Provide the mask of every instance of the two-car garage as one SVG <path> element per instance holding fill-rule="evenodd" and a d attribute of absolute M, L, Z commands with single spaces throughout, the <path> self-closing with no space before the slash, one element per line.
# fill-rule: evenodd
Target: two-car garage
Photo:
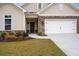
<path fill-rule="evenodd" d="M 77 19 L 45 19 L 45 34 L 60 33 L 76 33 L 77 31 Z"/>
<path fill-rule="evenodd" d="M 42 32 L 40 31 L 45 32 L 43 33 L 48 34 L 61 33 L 79 33 L 79 12 L 77 8 L 73 8 L 75 7 L 71 4 L 67 4 L 63 3 L 65 4 L 59 3 L 53 3 L 55 4 L 51 4 L 46 8 L 37 13 L 41 16 L 40 19 L 44 20 L 44 26 L 41 26 L 43 25 L 39 26 L 40 28 L 38 29 L 41 29 L 42 28 L 40 27 L 44 28 L 44 31 L 43 29 L 41 30 L 39 31 Z"/>

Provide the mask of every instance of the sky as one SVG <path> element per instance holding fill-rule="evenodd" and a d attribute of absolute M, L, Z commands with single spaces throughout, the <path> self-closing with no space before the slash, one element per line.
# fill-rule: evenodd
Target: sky
<path fill-rule="evenodd" d="M 79 9 L 79 3 L 73 3 L 73 7 L 74 6 Z M 17 6 L 21 6 L 25 3 L 16 3 Z"/>
<path fill-rule="evenodd" d="M 77 8 L 79 8 L 79 3 L 74 3 L 76 4 L 72 4 Z"/>
<path fill-rule="evenodd" d="M 16 3 L 17 6 L 21 6 L 25 3 Z"/>

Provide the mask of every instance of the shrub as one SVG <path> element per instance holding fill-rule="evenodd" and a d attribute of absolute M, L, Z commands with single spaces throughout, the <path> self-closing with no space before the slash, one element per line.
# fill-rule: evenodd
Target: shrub
<path fill-rule="evenodd" d="M 24 37 L 28 36 L 28 33 L 24 32 L 22 32 L 22 36 Z"/>
<path fill-rule="evenodd" d="M 18 37 L 22 36 L 22 33 L 20 32 L 16 32 L 15 36 Z"/>
<path fill-rule="evenodd" d="M 6 35 L 6 33 L 5 32 L 1 32 L 0 36 L 2 39 L 3 41 L 5 39 Z"/>
<path fill-rule="evenodd" d="M 9 35 L 14 35 L 14 33 L 12 32 L 8 32 Z"/>
<path fill-rule="evenodd" d="M 42 36 L 42 32 L 39 32 L 38 35 Z"/>
<path fill-rule="evenodd" d="M 12 32 L 7 32 L 7 37 L 15 37 L 14 33 Z"/>
<path fill-rule="evenodd" d="M 2 31 L 1 36 L 3 39 L 6 35 L 6 33 L 4 32 L 3 33 Z"/>

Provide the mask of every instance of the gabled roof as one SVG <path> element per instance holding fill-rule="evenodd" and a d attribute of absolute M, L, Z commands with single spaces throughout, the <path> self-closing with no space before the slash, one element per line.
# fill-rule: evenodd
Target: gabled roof
<path fill-rule="evenodd" d="M 44 11 L 50 7 L 56 5 L 54 4 L 59 4 L 57 3 L 52 3 L 48 5 L 48 6 L 37 12 L 37 14 L 39 14 Z M 69 6 L 77 11 L 79 11 L 79 10 L 70 3 L 62 3 L 68 5 Z"/>
<path fill-rule="evenodd" d="M 38 14 L 45 10 L 52 5 L 52 3 L 50 4 L 46 7 L 42 9 L 38 12 L 36 13 Z"/>
<path fill-rule="evenodd" d="M 19 6 L 25 10 L 25 12 L 29 12 L 29 8 L 27 6 L 31 4 L 35 4 L 35 3 L 25 3 L 25 4 L 23 4 L 22 6 Z M 26 7 L 26 8 L 23 8 L 23 7 Z M 32 9 L 31 7 L 30 9 Z M 27 8 L 27 9 L 26 8 Z M 28 10 L 27 10 L 28 9 Z"/>
<path fill-rule="evenodd" d="M 18 6 L 17 6 L 13 3 L 0 3 L 0 5 L 10 4 L 23 11 L 26 11 L 24 9 Z"/>
<path fill-rule="evenodd" d="M 25 6 L 31 3 L 26 3 L 21 6 L 21 7 Z"/>
<path fill-rule="evenodd" d="M 26 10 L 19 6 L 17 6 L 19 8 L 25 12 L 26 12 Z M 15 5 L 16 6 L 16 5 Z"/>
<path fill-rule="evenodd" d="M 16 6 L 13 2 L 12 4 L 14 5 L 18 8 L 24 11 L 25 13 L 26 9 L 25 11 L 22 7 L 18 6 Z"/>

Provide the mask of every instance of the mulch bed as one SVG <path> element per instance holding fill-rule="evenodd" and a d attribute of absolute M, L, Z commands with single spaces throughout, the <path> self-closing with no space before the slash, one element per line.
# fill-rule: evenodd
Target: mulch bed
<path fill-rule="evenodd" d="M 35 38 L 28 37 L 24 38 L 20 37 L 14 37 L 16 38 L 10 37 L 8 37 L 4 39 L 2 38 L 0 38 L 0 42 L 9 42 L 16 41 L 20 41 L 33 39 Z"/>

